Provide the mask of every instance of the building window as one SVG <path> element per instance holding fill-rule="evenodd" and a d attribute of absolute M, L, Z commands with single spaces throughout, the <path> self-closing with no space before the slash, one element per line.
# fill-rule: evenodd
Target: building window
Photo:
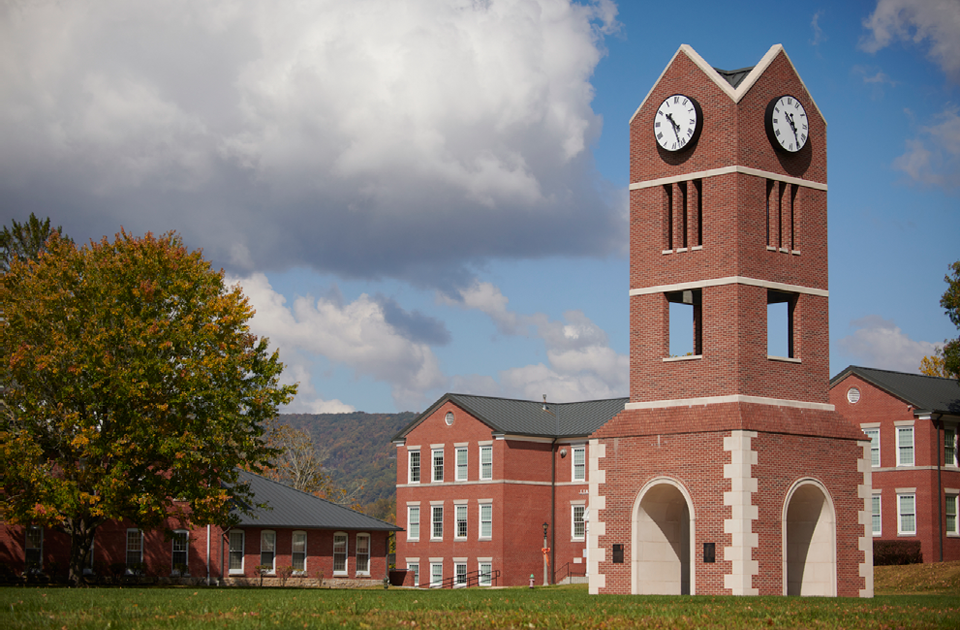
<path fill-rule="evenodd" d="M 913 427 L 897 427 L 897 466 L 914 466 L 914 431 Z"/>
<path fill-rule="evenodd" d="M 956 429 L 952 428 L 944 429 L 944 465 L 958 467 L 956 443 Z"/>
<path fill-rule="evenodd" d="M 303 531 L 295 531 L 292 533 L 291 556 L 291 564 L 295 573 L 301 574 L 305 574 L 307 570 L 306 564 L 307 552 L 307 534 Z"/>
<path fill-rule="evenodd" d="M 431 539 L 436 540 L 442 540 L 443 536 L 443 506 L 432 506 Z"/>
<path fill-rule="evenodd" d="M 585 540 L 585 527 L 584 518 L 585 505 L 572 505 L 572 526 L 571 531 L 573 540 L 581 541 Z"/>
<path fill-rule="evenodd" d="M 412 484 L 420 483 L 420 450 L 413 450 L 408 452 L 408 482 Z"/>
<path fill-rule="evenodd" d="M 429 588 L 441 588 L 443 579 L 442 563 L 431 563 L 430 566 L 431 571 Z"/>
<path fill-rule="evenodd" d="M 415 541 L 419 540 L 420 524 L 420 510 L 419 506 L 408 506 L 407 533 L 407 541 Z"/>
<path fill-rule="evenodd" d="M 457 447 L 455 452 L 456 456 L 456 481 L 467 481 L 468 477 L 468 451 L 467 447 Z"/>
<path fill-rule="evenodd" d="M 275 571 L 275 555 L 276 536 L 275 531 L 265 530 L 261 532 L 260 559 L 260 563 L 261 567 L 267 567 L 266 571 L 272 575 Z"/>
<path fill-rule="evenodd" d="M 143 533 L 138 529 L 128 529 L 126 533 L 126 567 L 128 573 L 140 573 L 142 570 L 143 554 Z"/>
<path fill-rule="evenodd" d="M 767 294 L 767 355 L 773 357 L 796 358 L 794 342 L 794 316 L 798 295 L 768 289 Z"/>
<path fill-rule="evenodd" d="M 83 569 L 84 575 L 93 575 L 94 571 L 94 558 L 95 542 L 95 538 L 91 538 L 90 546 L 88 550 L 87 560 Z"/>
<path fill-rule="evenodd" d="M 42 560 L 43 554 L 42 550 L 43 542 L 43 529 L 37 526 L 28 526 L 25 532 L 25 566 L 28 572 L 38 572 L 42 570 Z"/>
<path fill-rule="evenodd" d="M 419 586 L 419 562 L 407 562 L 407 570 L 413 572 L 414 576 L 414 581 L 413 579 L 414 586 Z"/>
<path fill-rule="evenodd" d="M 958 494 L 950 494 L 945 496 L 946 502 L 945 510 L 946 520 L 946 533 L 952 535 L 960 535 L 960 523 L 957 518 L 958 508 Z"/>
<path fill-rule="evenodd" d="M 444 453 L 443 449 L 434 449 L 432 452 L 432 482 L 442 482 L 444 477 Z"/>
<path fill-rule="evenodd" d="M 172 574 L 176 576 L 184 576 L 189 575 L 188 555 L 189 541 L 189 532 L 185 530 L 178 530 L 173 533 L 172 542 Z"/>
<path fill-rule="evenodd" d="M 333 567 L 334 575 L 347 575 L 347 560 L 348 546 L 347 542 L 348 538 L 346 533 L 337 531 L 334 535 L 333 548 Z"/>
<path fill-rule="evenodd" d="M 572 466 L 572 481 L 577 482 L 581 482 L 586 481 L 585 446 L 576 446 L 572 448 L 572 455 L 573 459 Z"/>
<path fill-rule="evenodd" d="M 492 539 L 492 503 L 484 503 L 479 505 L 480 511 L 480 524 L 479 535 L 480 539 Z"/>
<path fill-rule="evenodd" d="M 872 501 L 871 509 L 872 515 L 872 532 L 873 536 L 880 536 L 882 532 L 881 505 L 881 495 L 877 494 L 872 494 Z"/>
<path fill-rule="evenodd" d="M 492 564 L 487 562 L 481 562 L 479 565 L 478 586 L 490 586 L 491 584 Z"/>
<path fill-rule="evenodd" d="M 357 535 L 356 540 L 356 575 L 370 575 L 370 538 L 369 534 L 362 533 Z"/>
<path fill-rule="evenodd" d="M 445 422 L 447 426 L 451 426 L 454 422 L 454 415 L 452 411 L 448 411 L 445 415 Z"/>
<path fill-rule="evenodd" d="M 455 505 L 455 538 L 462 539 L 466 539 L 468 532 L 467 515 L 468 507 L 467 505 Z"/>
<path fill-rule="evenodd" d="M 880 467 L 880 433 L 879 428 L 867 428 L 862 431 L 871 439 L 871 467 Z"/>
<path fill-rule="evenodd" d="M 915 494 L 902 494 L 898 496 L 898 534 L 903 535 L 916 535 L 916 529 Z"/>
<path fill-rule="evenodd" d="M 454 563 L 455 575 L 454 587 L 465 587 L 467 584 L 467 567 L 466 563 Z"/>
<path fill-rule="evenodd" d="M 244 531 L 231 531 L 229 534 L 229 574 L 242 574 L 244 568 L 243 564 L 244 560 Z"/>
<path fill-rule="evenodd" d="M 664 294 L 668 303 L 669 311 L 669 357 L 696 356 L 702 356 L 702 289 L 692 289 L 683 291 L 669 292 Z"/>
<path fill-rule="evenodd" d="M 480 447 L 480 480 L 492 480 L 492 445 L 484 445 Z"/>

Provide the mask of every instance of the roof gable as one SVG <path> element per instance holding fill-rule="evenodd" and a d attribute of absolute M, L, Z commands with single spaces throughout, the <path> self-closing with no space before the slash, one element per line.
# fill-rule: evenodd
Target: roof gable
<path fill-rule="evenodd" d="M 923 375 L 855 366 L 849 366 L 830 381 L 830 388 L 834 388 L 850 375 L 855 375 L 867 382 L 910 404 L 920 411 L 956 415 L 960 415 L 960 384 L 957 380 Z"/>

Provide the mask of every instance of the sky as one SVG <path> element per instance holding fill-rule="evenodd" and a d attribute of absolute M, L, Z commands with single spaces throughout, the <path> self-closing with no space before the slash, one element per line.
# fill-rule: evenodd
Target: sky
<path fill-rule="evenodd" d="M 176 232 L 242 288 L 257 311 L 250 326 L 280 352 L 286 382 L 299 382 L 299 394 L 283 411 L 305 413 L 421 411 L 447 391 L 563 402 L 628 395 L 628 121 L 682 43 L 690 45 L 713 67 L 730 70 L 756 65 L 772 45 L 781 43 L 828 123 L 831 375 L 851 364 L 913 372 L 938 343 L 958 335 L 939 305 L 948 266 L 960 257 L 960 3 L 956 0 L 886 0 L 782 3 L 691 0 L 686 3 L 538 0 L 326 0 L 275 3 L 261 0 L 90 0 L 80 2 L 6 0 L 0 7 L 0 220 L 48 216 L 79 244 L 118 233 Z"/>

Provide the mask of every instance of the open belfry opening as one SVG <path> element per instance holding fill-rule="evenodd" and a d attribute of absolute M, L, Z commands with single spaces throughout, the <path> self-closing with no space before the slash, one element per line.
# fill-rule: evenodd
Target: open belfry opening
<path fill-rule="evenodd" d="M 630 398 L 625 409 L 593 434 L 589 447 L 588 573 L 591 593 L 873 596 L 869 444 L 862 432 L 844 420 L 829 402 L 826 122 L 781 45 L 773 46 L 755 67 L 731 71 L 716 70 L 686 44 L 679 49 L 630 121 Z"/>

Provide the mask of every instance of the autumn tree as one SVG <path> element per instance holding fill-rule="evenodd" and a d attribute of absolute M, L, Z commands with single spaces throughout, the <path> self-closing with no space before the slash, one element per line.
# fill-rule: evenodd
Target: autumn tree
<path fill-rule="evenodd" d="M 936 346 L 932 355 L 923 356 L 919 369 L 920 373 L 929 376 L 948 378 L 954 377 L 947 373 L 944 363 L 943 346 Z"/>
<path fill-rule="evenodd" d="M 16 257 L 0 280 L 0 301 L 5 311 L 0 326 L 0 383 L 4 384 L 0 439 L 0 473 L 3 485 L 0 514 L 7 523 L 59 527 L 71 536 L 70 581 L 79 582 L 96 527 L 108 519 L 128 519 L 143 529 L 161 529 L 171 516 L 183 525 L 230 524 L 232 507 L 254 501 L 247 486 L 238 481 L 237 465 L 257 470 L 276 453 L 264 442 L 262 424 L 293 396 L 296 387 L 277 384 L 283 365 L 247 327 L 254 311 L 239 289 L 226 287 L 222 272 L 213 270 L 198 251 L 189 252 L 175 233 L 137 238 L 122 231 L 111 242 L 107 238 L 80 248 L 54 231 L 35 262 Z"/>
<path fill-rule="evenodd" d="M 10 264 L 15 257 L 23 260 L 36 260 L 45 249 L 45 242 L 55 232 L 60 238 L 69 239 L 63 235 L 61 226 L 51 230 L 50 219 L 40 220 L 32 212 L 30 217 L 22 224 L 12 219 L 12 226 L 5 226 L 0 234 L 0 273 L 5 273 L 10 269 Z"/>
<path fill-rule="evenodd" d="M 923 357 L 920 367 L 920 372 L 930 376 L 938 376 L 956 379 L 960 378 L 960 337 L 953 339 L 947 339 L 942 346 L 937 346 L 933 355 Z M 940 304 L 953 324 L 960 330 L 960 260 L 949 266 L 950 272 L 944 277 L 947 287 L 941 298 Z"/>

